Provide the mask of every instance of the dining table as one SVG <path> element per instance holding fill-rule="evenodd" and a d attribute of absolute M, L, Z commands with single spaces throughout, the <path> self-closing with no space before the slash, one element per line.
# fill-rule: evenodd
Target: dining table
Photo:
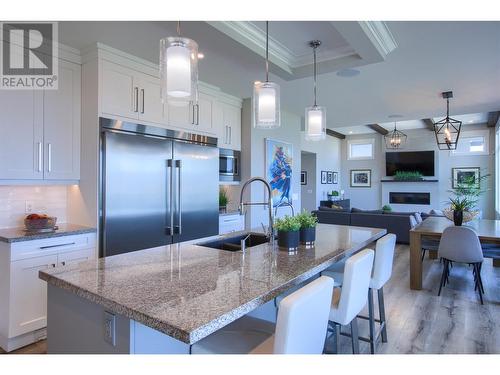
<path fill-rule="evenodd" d="M 435 239 L 440 238 L 446 228 L 454 225 L 453 221 L 450 220 L 445 217 L 428 217 L 419 224 L 410 230 L 410 288 L 413 290 L 422 290 L 422 282 L 423 264 L 421 256 L 422 247 L 421 242 L 423 237 L 429 237 Z M 485 243 L 500 244 L 500 220 L 476 219 L 462 225 L 472 228 L 477 234 L 481 243 Z M 429 251 L 429 258 L 437 258 L 437 251 Z M 494 259 L 493 262 L 496 267 L 500 266 L 499 259 Z"/>

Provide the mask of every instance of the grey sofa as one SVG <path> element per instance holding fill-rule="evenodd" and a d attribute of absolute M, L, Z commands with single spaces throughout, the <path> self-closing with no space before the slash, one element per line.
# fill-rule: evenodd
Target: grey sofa
<path fill-rule="evenodd" d="M 397 212 L 385 213 L 381 210 L 376 210 L 364 211 L 355 209 L 349 210 L 338 210 L 319 206 L 318 210 L 313 212 L 318 218 L 319 223 L 346 225 L 365 227 L 375 227 L 387 229 L 387 233 L 395 233 L 398 243 L 409 244 L 409 233 L 410 227 L 409 216 L 414 212 Z M 428 214 L 421 214 L 424 219 L 429 216 Z"/>

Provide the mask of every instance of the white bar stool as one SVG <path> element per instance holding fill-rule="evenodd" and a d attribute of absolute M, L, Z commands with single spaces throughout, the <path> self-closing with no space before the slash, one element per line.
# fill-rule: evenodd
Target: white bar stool
<path fill-rule="evenodd" d="M 325 342 L 325 335 L 327 328 L 333 289 L 333 280 L 328 277 L 320 277 L 295 292 L 284 298 L 281 302 L 274 334 L 270 330 L 270 323 L 262 320 L 245 316 L 201 340 L 191 347 L 191 354 L 318 354 L 322 354 Z"/>
<path fill-rule="evenodd" d="M 352 347 L 354 355 L 359 353 L 359 343 L 357 321 L 357 316 L 362 310 L 366 304 L 368 291 L 372 272 L 374 256 L 374 251 L 370 249 L 366 249 L 347 259 L 345 264 L 343 284 L 341 289 L 336 287 L 333 293 L 329 319 L 329 328 L 328 332 L 333 332 L 335 352 L 338 352 L 338 344 L 341 326 L 350 324 L 351 330 Z"/>
<path fill-rule="evenodd" d="M 369 315 L 368 317 L 360 315 L 357 317 L 369 320 L 370 334 L 370 338 L 360 337 L 359 339 L 370 343 L 370 350 L 373 355 L 375 352 L 375 345 L 380 335 L 382 338 L 382 342 L 387 342 L 387 335 L 384 300 L 383 287 L 392 275 L 392 271 L 396 239 L 396 235 L 392 234 L 388 234 L 377 241 L 375 251 L 375 258 L 368 291 L 368 299 Z M 344 270 L 336 270 L 335 272 L 329 271 L 323 272 L 323 275 L 333 277 L 338 282 L 342 283 L 344 276 Z M 379 305 L 379 319 L 376 319 L 374 315 L 373 290 L 377 290 Z M 375 322 L 380 323 L 380 331 L 375 335 Z"/>

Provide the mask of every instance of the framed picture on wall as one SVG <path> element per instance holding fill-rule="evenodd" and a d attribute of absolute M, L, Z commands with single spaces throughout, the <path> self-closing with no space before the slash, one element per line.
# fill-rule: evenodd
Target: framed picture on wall
<path fill-rule="evenodd" d="M 333 172 L 333 184 L 338 184 L 338 172 Z"/>
<path fill-rule="evenodd" d="M 292 203 L 292 175 L 293 157 L 293 145 L 282 141 L 266 138 L 265 141 L 265 158 L 266 178 L 271 188 L 271 192 L 273 207 L 274 207 L 283 202 Z"/>
<path fill-rule="evenodd" d="M 327 173 L 327 184 L 332 184 L 333 182 L 333 172 L 329 171 Z"/>
<path fill-rule="evenodd" d="M 480 167 L 462 167 L 460 168 L 452 168 L 452 188 L 457 188 L 461 185 L 470 181 L 474 183 L 479 183 L 480 173 Z"/>
<path fill-rule="evenodd" d="M 327 171 L 321 171 L 321 184 L 326 184 L 327 182 Z"/>
<path fill-rule="evenodd" d="M 350 170 L 350 186 L 353 187 L 371 187 L 371 171 L 370 169 L 366 169 L 364 170 Z"/>
<path fill-rule="evenodd" d="M 307 171 L 301 171 L 301 185 L 307 185 Z"/>

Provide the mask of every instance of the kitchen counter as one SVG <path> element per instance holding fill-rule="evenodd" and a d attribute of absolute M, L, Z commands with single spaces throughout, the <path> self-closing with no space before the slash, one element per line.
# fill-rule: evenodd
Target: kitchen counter
<path fill-rule="evenodd" d="M 31 232 L 27 232 L 24 227 L 20 228 L 12 228 L 0 229 L 0 241 L 8 243 L 27 241 L 50 238 L 57 237 L 80 234 L 91 233 L 96 232 L 96 228 L 89 227 L 67 223 L 57 224 L 58 229 L 52 232 L 41 233 Z"/>
<path fill-rule="evenodd" d="M 362 249 L 385 234 L 385 229 L 318 224 L 316 245 L 311 248 L 301 248 L 293 255 L 270 244 L 265 244 L 247 248 L 245 253 L 220 250 L 199 246 L 192 243 L 183 243 L 159 247 L 82 263 L 76 266 L 40 271 L 40 278 L 49 283 L 49 350 L 51 343 L 50 331 L 51 287 L 64 290 L 66 296 L 75 295 L 85 301 L 144 325 L 187 344 L 194 343 L 269 301 L 293 286 L 307 280 L 338 261 Z"/>

